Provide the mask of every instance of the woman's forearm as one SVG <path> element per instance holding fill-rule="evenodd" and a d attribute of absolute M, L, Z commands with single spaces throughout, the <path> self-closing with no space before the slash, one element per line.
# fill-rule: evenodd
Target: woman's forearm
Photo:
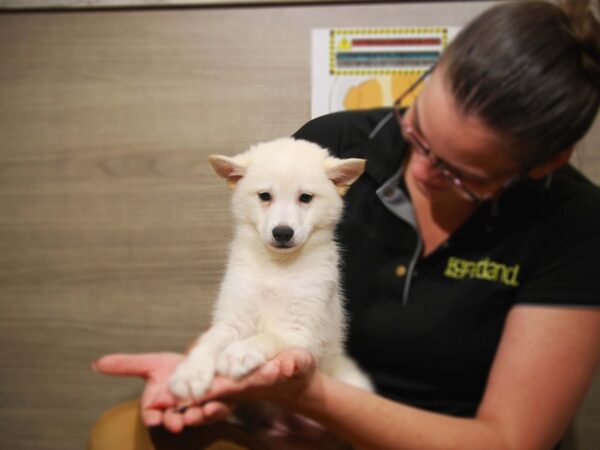
<path fill-rule="evenodd" d="M 511 310 L 505 323 L 505 327 L 476 418 L 466 419 L 428 412 L 397 403 L 342 383 L 319 372 L 312 376 L 303 391 L 304 395 L 298 395 L 289 406 L 299 412 L 312 417 L 362 450 L 389 449 L 400 450 L 424 449 L 428 450 L 447 449 L 479 450 L 510 449 L 550 449 L 554 447 L 567 427 L 592 380 L 600 358 L 600 312 L 596 310 L 519 306 Z"/>
<path fill-rule="evenodd" d="M 457 418 L 441 414 L 428 412 L 394 402 L 371 393 L 350 386 L 321 373 L 317 373 L 303 396 L 296 398 L 287 406 L 317 420 L 329 429 L 361 450 L 411 450 L 420 449 L 433 450 L 442 449 L 505 450 L 509 447 L 498 427 L 482 420 Z"/>

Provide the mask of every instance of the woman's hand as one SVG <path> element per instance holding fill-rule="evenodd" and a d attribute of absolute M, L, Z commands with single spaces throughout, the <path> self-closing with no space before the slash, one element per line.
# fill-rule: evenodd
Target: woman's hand
<path fill-rule="evenodd" d="M 293 405 L 294 400 L 306 390 L 313 380 L 316 370 L 316 363 L 309 351 L 301 349 L 290 349 L 282 352 L 249 375 L 238 380 L 217 376 L 208 392 L 197 402 L 193 404 L 180 400 L 169 391 L 169 379 L 174 370 L 186 356 L 174 353 L 118 354 L 105 355 L 93 363 L 92 368 L 96 371 L 107 375 L 122 376 L 136 376 L 145 379 L 145 384 L 141 399 L 141 413 L 143 422 L 148 426 L 163 426 L 172 432 L 179 432 L 185 427 L 210 423 L 225 419 L 235 408 L 236 400 L 269 400 L 284 406 Z"/>
<path fill-rule="evenodd" d="M 304 349 L 296 348 L 283 351 L 250 374 L 238 380 L 219 376 L 215 378 L 211 387 L 202 398 L 200 402 L 208 402 L 216 400 L 267 400 L 288 407 L 292 406 L 298 397 L 306 394 L 307 390 L 314 388 L 317 373 L 315 360 L 311 353 Z"/>
<path fill-rule="evenodd" d="M 235 404 L 230 401 L 221 401 L 216 399 L 204 401 L 200 404 L 188 405 L 182 409 L 182 401 L 171 393 L 168 385 L 170 376 L 185 356 L 177 353 L 147 353 L 145 354 L 111 354 L 102 357 L 92 364 L 93 370 L 107 375 L 124 376 L 136 376 L 145 379 L 145 385 L 141 399 L 141 413 L 143 422 L 148 426 L 163 426 L 172 432 L 180 432 L 184 427 L 215 422 L 225 418 L 235 409 Z"/>

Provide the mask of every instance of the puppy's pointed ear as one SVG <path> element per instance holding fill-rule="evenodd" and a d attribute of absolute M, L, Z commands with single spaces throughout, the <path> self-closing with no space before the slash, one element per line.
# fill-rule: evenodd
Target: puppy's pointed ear
<path fill-rule="evenodd" d="M 225 179 L 230 189 L 234 190 L 239 180 L 245 175 L 248 163 L 247 158 L 243 158 L 239 155 L 235 157 L 229 157 L 221 155 L 210 155 L 209 160 L 213 169 L 218 176 Z"/>
<path fill-rule="evenodd" d="M 325 160 L 325 171 L 330 180 L 335 184 L 337 192 L 343 197 L 349 188 L 362 174 L 365 168 L 366 160 L 354 158 L 346 159 L 341 159 L 330 157 Z"/>

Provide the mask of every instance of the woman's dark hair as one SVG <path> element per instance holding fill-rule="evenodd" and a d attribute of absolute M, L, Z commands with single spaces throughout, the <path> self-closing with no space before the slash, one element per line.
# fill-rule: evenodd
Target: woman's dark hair
<path fill-rule="evenodd" d="M 476 114 L 489 126 L 498 131 L 507 139 L 512 156 L 524 166 L 529 167 L 547 160 L 556 154 L 571 147 L 584 136 L 592 124 L 600 103 L 600 0 L 566 0 L 559 5 L 543 1 L 518 1 L 502 3 L 486 11 L 463 29 L 446 50 L 440 64 L 445 72 L 456 102 L 465 114 Z"/>

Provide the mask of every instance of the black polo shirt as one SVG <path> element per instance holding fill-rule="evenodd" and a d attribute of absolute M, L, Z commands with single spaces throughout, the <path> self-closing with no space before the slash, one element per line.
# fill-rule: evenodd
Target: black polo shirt
<path fill-rule="evenodd" d="M 338 231 L 342 252 L 343 285 L 350 317 L 349 351 L 372 376 L 379 393 L 387 397 L 429 410 L 464 416 L 474 415 L 480 402 L 508 311 L 519 304 L 591 307 L 600 306 L 600 274 L 597 263 L 600 252 L 600 190 L 569 165 L 555 173 L 551 182 L 527 180 L 507 191 L 497 200 L 487 202 L 443 244 L 427 257 L 422 257 L 421 240 L 416 229 L 411 203 L 402 181 L 401 170 L 408 148 L 389 109 L 337 113 L 314 119 L 296 133 L 294 137 L 316 142 L 340 158 L 357 157 L 367 159 L 366 172 L 347 193 L 345 214 Z"/>

